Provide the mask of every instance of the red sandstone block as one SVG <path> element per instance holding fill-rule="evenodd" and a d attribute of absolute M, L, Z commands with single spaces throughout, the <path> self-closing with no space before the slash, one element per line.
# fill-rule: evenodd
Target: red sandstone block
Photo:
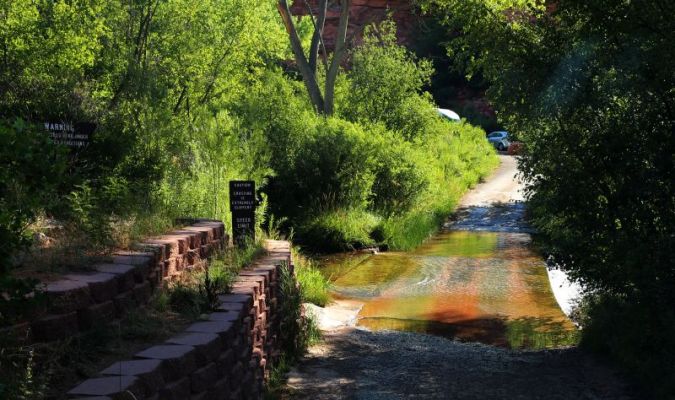
<path fill-rule="evenodd" d="M 202 259 L 198 250 L 191 250 L 186 253 L 187 259 L 187 264 L 190 265 L 194 265 L 196 264 Z"/>
<path fill-rule="evenodd" d="M 225 376 L 232 368 L 235 363 L 235 352 L 231 348 L 220 354 L 216 362 L 219 372 L 221 376 Z"/>
<path fill-rule="evenodd" d="M 242 326 L 243 324 L 244 329 L 249 330 L 250 330 L 253 328 L 254 320 L 249 316 L 248 316 L 244 318 L 243 322 Z"/>
<path fill-rule="evenodd" d="M 254 386 L 254 373 L 251 371 L 254 371 L 256 367 L 257 363 L 258 362 L 252 361 L 249 364 L 249 368 L 245 373 L 242 382 L 243 383 L 239 386 L 248 394 L 252 386 Z"/>
<path fill-rule="evenodd" d="M 206 244 L 200 246 L 200 257 L 206 259 L 204 258 L 208 258 L 210 255 L 210 249 L 211 251 L 210 245 Z"/>
<path fill-rule="evenodd" d="M 245 367 L 243 362 L 239 361 L 232 367 L 232 368 L 229 375 L 231 382 L 235 382 L 240 383 L 245 373 Z"/>
<path fill-rule="evenodd" d="M 194 372 L 190 376 L 191 389 L 192 393 L 198 393 L 203 392 L 211 388 L 215 384 L 218 379 L 218 374 L 217 367 L 215 362 L 212 362 Z"/>
<path fill-rule="evenodd" d="M 112 263 L 117 264 L 125 264 L 137 266 L 149 266 L 153 264 L 157 261 L 156 257 L 154 253 L 144 252 L 140 252 L 133 254 L 128 253 L 130 252 L 122 252 L 120 253 L 116 253 L 112 258 Z"/>
<path fill-rule="evenodd" d="M 247 285 L 237 284 L 236 284 L 232 286 L 231 290 L 231 294 L 238 294 L 249 295 L 253 297 L 254 301 L 257 301 L 260 294 L 257 290 L 257 286 L 252 287 Z"/>
<path fill-rule="evenodd" d="M 152 294 L 152 287 L 149 281 L 138 284 L 134 287 L 133 291 L 133 295 L 135 300 L 137 304 L 146 304 L 149 300 Z"/>
<path fill-rule="evenodd" d="M 227 294 L 218 296 L 219 302 L 224 303 L 241 303 L 245 305 L 245 307 L 249 307 L 253 304 L 253 300 L 252 295 L 248 294 Z"/>
<path fill-rule="evenodd" d="M 78 321 L 76 312 L 70 312 L 72 313 L 53 315 L 49 315 L 38 320 L 32 323 L 32 332 L 37 341 L 50 341 L 64 338 L 78 333 Z"/>
<path fill-rule="evenodd" d="M 118 292 L 123 292 L 129 290 L 133 287 L 135 283 L 134 278 L 134 271 L 135 267 L 133 265 L 123 264 L 98 264 L 94 265 L 94 269 L 99 272 L 104 273 L 112 274 L 116 276 L 118 283 Z"/>
<path fill-rule="evenodd" d="M 107 302 L 92 305 L 85 309 L 77 310 L 78 323 L 81 330 L 86 330 L 98 326 L 104 326 L 109 322 L 115 318 L 116 310 L 113 301 L 105 301 Z"/>
<path fill-rule="evenodd" d="M 214 399 L 221 400 L 229 398 L 230 390 L 230 382 L 228 378 L 224 377 L 217 381 L 214 385 L 208 392 L 208 399 Z"/>
<path fill-rule="evenodd" d="M 254 263 L 252 271 L 257 272 L 264 272 L 269 273 L 271 283 L 270 284 L 270 285 L 278 280 L 278 273 L 277 269 L 278 267 L 274 265 L 258 263 Z"/>
<path fill-rule="evenodd" d="M 185 375 L 190 373 L 196 369 L 196 350 L 193 346 L 179 345 L 157 345 L 144 350 L 135 355 L 136 358 L 147 359 L 164 360 L 165 369 L 163 370 L 165 374 L 164 378 L 168 381 L 174 380 Z"/>
<path fill-rule="evenodd" d="M 183 227 L 184 231 L 196 232 L 200 234 L 200 241 L 201 245 L 205 245 L 214 239 L 213 236 L 213 230 L 208 227 L 193 226 Z"/>
<path fill-rule="evenodd" d="M 228 343 L 234 334 L 235 330 L 233 326 L 232 322 L 224 321 L 209 321 L 207 322 L 198 322 L 193 324 L 186 329 L 186 332 L 201 333 L 207 333 L 218 334 L 225 343 Z"/>
<path fill-rule="evenodd" d="M 135 302 L 133 291 L 129 291 L 122 293 L 117 296 L 112 300 L 115 307 L 116 315 L 121 316 L 125 314 L 136 307 L 136 300 Z"/>
<path fill-rule="evenodd" d="M 240 348 L 238 353 L 236 358 L 242 362 L 246 362 L 250 360 L 252 349 L 252 342 L 250 337 L 246 335 L 247 339 L 247 340 L 245 344 Z"/>
<path fill-rule="evenodd" d="M 168 233 L 170 234 L 163 235 L 159 238 L 162 240 L 176 241 L 178 245 L 178 253 L 183 254 L 190 249 L 190 245 L 191 239 L 189 235 L 185 234 Z"/>
<path fill-rule="evenodd" d="M 247 308 L 246 309 L 245 304 L 241 303 L 225 302 L 220 302 L 217 308 L 217 311 L 220 311 L 233 312 L 237 313 L 238 317 L 243 317 Z"/>
<path fill-rule="evenodd" d="M 234 283 L 250 284 L 254 283 L 258 285 L 262 293 L 266 288 L 266 277 L 262 276 L 240 275 L 235 279 Z"/>
<path fill-rule="evenodd" d="M 206 391 L 204 392 L 203 392 L 195 394 L 196 393 L 191 394 L 190 399 L 191 400 L 211 400 L 216 398 L 212 397 L 210 391 Z"/>
<path fill-rule="evenodd" d="M 170 266 L 171 264 L 169 260 L 165 260 L 163 263 L 162 268 L 162 278 L 164 279 L 168 278 L 170 274 L 169 275 Z"/>
<path fill-rule="evenodd" d="M 171 383 L 167 385 L 159 390 L 159 399 L 166 400 L 185 400 L 190 398 L 190 379 L 186 376 L 181 379 Z"/>
<path fill-rule="evenodd" d="M 225 230 L 224 223 L 220 221 L 200 221 L 196 223 L 192 226 L 203 226 L 212 228 L 216 237 L 218 238 L 224 236 Z"/>
<path fill-rule="evenodd" d="M 264 283 L 266 286 L 270 284 L 270 279 L 271 271 L 267 270 L 262 271 L 248 270 L 243 270 L 239 272 L 239 276 L 240 278 L 245 277 L 260 277 L 264 279 Z"/>
<path fill-rule="evenodd" d="M 157 255 L 157 250 L 150 248 L 143 248 L 135 250 L 116 251 L 113 256 L 118 256 L 129 257 L 133 262 L 129 264 L 133 265 L 150 261 L 148 262 L 153 263 L 158 260 Z"/>
<path fill-rule="evenodd" d="M 216 359 L 222 350 L 223 344 L 221 337 L 215 333 L 184 333 L 167 340 L 167 343 L 171 344 L 186 345 L 193 346 L 197 351 L 197 365 L 204 365 L 208 362 Z"/>
<path fill-rule="evenodd" d="M 174 231 L 169 234 L 174 235 L 178 235 L 182 236 L 186 238 L 190 249 L 194 249 L 199 247 L 202 243 L 201 242 L 201 233 L 199 232 L 191 231 L 182 229 L 180 230 Z"/>
<path fill-rule="evenodd" d="M 265 249 L 268 251 L 290 251 L 290 242 L 289 242 L 285 240 L 275 240 L 269 239 L 265 241 Z"/>
<path fill-rule="evenodd" d="M 188 260 L 187 254 L 180 255 L 182 256 L 177 257 L 177 269 L 178 271 L 182 271 L 189 265 Z"/>
<path fill-rule="evenodd" d="M 97 302 L 104 302 L 110 300 L 118 294 L 118 281 L 116 275 L 113 274 L 97 272 L 98 273 L 74 274 L 70 274 L 63 276 L 67 279 L 85 283 L 89 286 L 90 296 Z"/>
<path fill-rule="evenodd" d="M 260 263 L 276 265 L 276 266 L 283 265 L 290 265 L 290 256 L 276 255 L 274 256 L 269 256 L 265 257 L 260 260 Z"/>
<path fill-rule="evenodd" d="M 229 397 L 227 397 L 227 400 L 241 400 L 245 398 L 246 397 L 241 397 L 243 396 L 242 391 L 240 387 L 235 387 L 237 388 L 232 389 L 230 393 Z"/>
<path fill-rule="evenodd" d="M 185 251 L 185 242 L 183 239 L 182 241 L 176 238 L 170 237 L 166 237 L 162 236 L 162 237 L 146 240 L 145 243 L 158 244 L 164 244 L 167 258 L 175 257 L 181 254 L 181 250 Z"/>
<path fill-rule="evenodd" d="M 148 253 L 152 255 L 153 259 L 153 263 L 160 262 L 167 258 L 166 251 L 166 247 L 162 244 L 143 243 L 139 243 L 132 246 L 136 249 L 141 252 Z"/>
<path fill-rule="evenodd" d="M 68 313 L 88 306 L 91 302 L 89 286 L 88 283 L 64 279 L 47 284 L 44 290 L 48 300 L 50 310 L 56 313 Z"/>
<path fill-rule="evenodd" d="M 120 376 L 118 377 L 109 377 L 88 379 L 68 392 L 68 395 L 106 396 L 115 400 L 128 398 L 127 391 L 132 393 L 139 398 L 143 398 L 143 392 L 138 378 L 133 376 Z"/>
<path fill-rule="evenodd" d="M 234 323 L 240 319 L 240 315 L 236 312 L 229 311 L 227 312 L 216 312 L 209 314 L 209 321 L 227 321 L 232 322 Z"/>
<path fill-rule="evenodd" d="M 101 372 L 101 375 L 134 376 L 139 378 L 143 388 L 145 396 L 150 396 L 157 392 L 157 389 L 165 385 L 163 369 L 163 360 L 144 359 L 142 360 L 133 360 L 117 362 L 112 365 Z"/>

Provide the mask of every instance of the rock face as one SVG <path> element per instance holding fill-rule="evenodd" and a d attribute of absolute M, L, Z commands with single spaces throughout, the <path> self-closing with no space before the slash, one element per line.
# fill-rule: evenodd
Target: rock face
<path fill-rule="evenodd" d="M 352 38 L 357 45 L 361 40 L 364 28 L 370 23 L 383 21 L 390 13 L 397 26 L 397 36 L 400 44 L 410 44 L 413 40 L 414 32 L 417 24 L 421 19 L 415 12 L 411 0 L 353 0 L 350 9 L 350 14 L 348 32 L 348 38 Z M 340 5 L 330 1 L 324 29 L 324 41 L 329 52 L 334 49 L 336 33 L 339 21 Z M 311 10 L 316 16 L 317 0 L 294 0 L 291 6 L 292 14 L 298 16 L 307 16 Z"/>

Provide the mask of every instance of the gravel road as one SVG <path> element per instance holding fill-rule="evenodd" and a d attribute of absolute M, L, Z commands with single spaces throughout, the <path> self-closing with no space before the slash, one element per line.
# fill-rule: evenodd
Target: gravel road
<path fill-rule="evenodd" d="M 337 304 L 321 310 L 323 319 L 330 320 L 330 325 L 324 325 L 324 341 L 311 348 L 299 365 L 288 374 L 288 381 L 282 395 L 284 399 L 539 399 L 638 399 L 615 372 L 576 348 L 536 351 L 519 351 L 473 343 L 464 343 L 430 335 L 395 331 L 381 331 L 373 332 L 349 326 L 336 326 L 336 320 L 353 321 L 353 315 L 346 311 L 358 312 L 358 307 Z M 512 157 L 500 156 L 502 164 L 488 180 L 467 194 L 461 203 L 461 207 L 482 207 L 490 204 L 522 200 L 521 184 L 514 179 L 516 164 Z"/>
<path fill-rule="evenodd" d="M 540 351 L 516 351 L 479 344 L 457 342 L 429 335 L 388 331 L 370 332 L 354 328 L 344 328 L 325 333 L 325 341 L 321 344 L 313 347 L 299 366 L 289 373 L 284 399 L 455 399 L 461 400 L 494 399 L 585 399 L 631 399 L 622 383 L 611 371 L 577 349 L 567 349 Z"/>

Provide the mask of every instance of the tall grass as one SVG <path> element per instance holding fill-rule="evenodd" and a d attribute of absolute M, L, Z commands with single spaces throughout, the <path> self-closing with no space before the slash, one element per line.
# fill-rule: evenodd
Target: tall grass
<path fill-rule="evenodd" d="M 330 293 L 329 295 L 330 284 L 327 278 L 323 275 L 314 261 L 303 255 L 297 248 L 293 248 L 293 257 L 295 264 L 296 277 L 300 286 L 301 294 L 303 302 L 308 302 L 320 306 L 324 306 L 330 301 Z"/>

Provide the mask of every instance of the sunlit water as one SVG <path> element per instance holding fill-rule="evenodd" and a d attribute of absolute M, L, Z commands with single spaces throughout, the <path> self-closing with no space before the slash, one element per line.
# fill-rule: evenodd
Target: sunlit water
<path fill-rule="evenodd" d="M 462 211 L 458 220 L 447 226 L 445 230 L 412 252 L 390 252 L 373 255 L 336 255 L 323 260 L 323 271 L 333 283 L 334 298 L 354 300 L 364 304 L 359 316 L 359 325 L 375 330 L 390 329 L 422 332 L 514 348 L 539 348 L 565 346 L 576 342 L 577 332 L 574 326 L 560 309 L 551 290 L 544 261 L 531 248 L 531 239 L 526 226 L 522 225 L 522 208 L 517 205 L 496 208 L 475 208 Z"/>

